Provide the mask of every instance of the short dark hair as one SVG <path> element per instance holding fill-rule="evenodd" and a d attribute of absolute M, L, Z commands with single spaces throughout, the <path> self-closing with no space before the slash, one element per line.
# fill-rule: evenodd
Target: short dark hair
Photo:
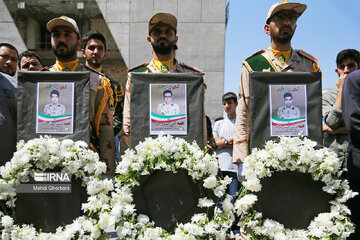
<path fill-rule="evenodd" d="M 90 31 L 85 34 L 84 34 L 82 38 L 82 42 L 81 49 L 85 49 L 89 40 L 94 39 L 96 39 L 102 41 L 103 44 L 106 51 L 106 40 L 104 36 L 104 35 L 99 32 L 95 31 Z"/>
<path fill-rule="evenodd" d="M 237 101 L 237 97 L 235 93 L 231 92 L 229 92 L 225 93 L 222 97 L 222 102 L 230 100 L 233 100 L 234 103 L 238 102 Z"/>
<path fill-rule="evenodd" d="M 59 91 L 55 89 L 51 91 L 50 96 L 51 98 L 53 94 L 56 94 L 59 98 Z"/>
<path fill-rule="evenodd" d="M 15 50 L 17 54 L 18 59 L 19 58 L 19 54 L 17 49 L 12 45 L 8 43 L 0 43 L 0 47 L 3 47 L 4 46 L 12 50 Z"/>
<path fill-rule="evenodd" d="M 358 51 L 354 49 L 345 49 L 341 51 L 340 51 L 337 56 L 336 59 L 336 63 L 338 67 L 344 60 L 348 58 L 352 58 L 357 64 L 359 68 L 360 66 L 360 55 L 359 51 Z"/>
<path fill-rule="evenodd" d="M 33 57 L 37 58 L 41 65 L 41 58 L 34 52 L 27 50 L 23 52 L 19 55 L 18 63 L 19 69 L 20 67 L 20 63 L 22 58 L 25 57 Z"/>
<path fill-rule="evenodd" d="M 290 92 L 286 92 L 284 95 L 284 100 L 286 97 L 290 97 L 293 98 L 293 96 Z"/>
<path fill-rule="evenodd" d="M 171 90 L 169 89 L 165 90 L 164 89 L 163 95 L 164 97 L 166 93 L 170 93 L 172 97 L 173 95 L 173 94 Z"/>

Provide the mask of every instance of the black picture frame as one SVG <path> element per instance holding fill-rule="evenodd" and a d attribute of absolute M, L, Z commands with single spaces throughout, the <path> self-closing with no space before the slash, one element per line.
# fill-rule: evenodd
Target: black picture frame
<path fill-rule="evenodd" d="M 17 119 L 17 140 L 23 140 L 27 141 L 41 136 L 48 135 L 61 140 L 66 139 L 71 139 L 74 141 L 82 140 L 89 144 L 90 140 L 90 87 L 89 82 L 90 76 L 90 72 L 41 72 L 27 71 L 27 72 L 18 72 L 18 80 Z M 67 134 L 50 134 L 36 133 L 37 111 L 37 85 L 42 82 L 65 83 L 74 83 L 74 93 L 73 116 L 73 133 Z"/>
<path fill-rule="evenodd" d="M 187 122 L 187 135 L 177 135 L 176 137 L 182 138 L 191 143 L 191 142 L 195 141 L 203 150 L 204 146 L 204 115 L 203 84 L 203 74 L 191 73 L 178 73 L 174 74 L 152 73 L 131 73 L 131 81 L 130 118 L 131 127 L 130 130 L 130 147 L 134 147 L 137 145 L 147 137 L 152 137 L 156 139 L 157 135 L 151 135 L 150 130 L 149 117 L 150 119 L 149 92 L 150 84 L 186 84 Z"/>
<path fill-rule="evenodd" d="M 322 100 L 321 77 L 321 73 L 305 72 L 251 72 L 249 76 L 250 78 L 250 149 L 255 148 L 262 148 L 266 141 L 278 139 L 279 136 L 271 136 L 271 131 L 270 96 L 269 85 L 276 85 L 283 86 L 290 85 L 305 85 L 306 89 L 306 108 L 307 134 L 303 134 L 317 143 L 318 147 L 322 147 Z"/>

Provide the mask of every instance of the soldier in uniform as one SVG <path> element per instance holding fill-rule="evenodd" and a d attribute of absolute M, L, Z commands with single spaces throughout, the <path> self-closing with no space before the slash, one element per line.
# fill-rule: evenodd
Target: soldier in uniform
<path fill-rule="evenodd" d="M 287 92 L 284 95 L 284 99 L 285 105 L 279 108 L 277 114 L 279 118 L 286 119 L 290 119 L 299 118 L 300 116 L 300 110 L 298 107 L 294 106 L 293 105 L 293 97 L 291 93 Z"/>
<path fill-rule="evenodd" d="M 80 32 L 76 23 L 75 20 L 66 16 L 62 16 L 51 20 L 47 23 L 47 29 L 51 34 L 51 43 L 54 53 L 56 56 L 56 62 L 53 66 L 44 68 L 45 71 L 90 71 L 90 125 L 91 141 L 90 145 L 93 150 L 98 152 L 101 160 L 107 164 L 107 174 L 114 174 L 115 170 L 115 150 L 113 126 L 114 100 L 112 91 L 110 81 L 105 75 L 95 70 L 80 63 L 77 58 L 77 50 L 80 50 L 81 43 Z"/>
<path fill-rule="evenodd" d="M 168 13 L 156 13 L 150 20 L 148 26 L 148 32 L 147 41 L 153 48 L 152 54 L 153 58 L 149 63 L 145 63 L 128 70 L 128 79 L 126 84 L 124 105 L 123 124 L 121 134 L 121 153 L 125 151 L 130 145 L 130 81 L 132 72 L 162 73 L 200 73 L 201 70 L 191 67 L 179 61 L 175 58 L 175 51 L 177 47 L 178 36 L 176 35 L 177 31 L 177 21 L 176 17 Z"/>
<path fill-rule="evenodd" d="M 51 91 L 50 96 L 52 102 L 48 104 L 46 104 L 44 108 L 44 112 L 46 115 L 53 116 L 57 116 L 64 115 L 65 113 L 65 106 L 59 103 L 59 91 L 54 89 L 54 90 Z"/>
<path fill-rule="evenodd" d="M 320 71 L 316 58 L 307 53 L 302 50 L 294 50 L 291 45 L 291 40 L 297 26 L 296 24 L 297 20 L 305 10 L 307 6 L 305 4 L 283 1 L 271 6 L 266 18 L 266 23 L 264 27 L 265 33 L 271 37 L 271 42 L 270 46 L 266 51 L 262 50 L 247 58 L 243 63 L 241 74 L 241 84 L 239 92 L 239 96 L 234 139 L 235 143 L 233 149 L 233 162 L 240 163 L 244 161 L 245 157 L 249 155 L 249 134 L 250 130 L 249 115 L 249 73 L 254 71 L 267 72 L 316 72 Z"/>
<path fill-rule="evenodd" d="M 164 102 L 158 105 L 158 113 L 161 115 L 169 116 L 174 115 L 178 115 L 180 111 L 179 106 L 175 103 L 172 102 L 172 97 L 173 95 L 171 90 L 168 89 L 163 92 Z"/>
<path fill-rule="evenodd" d="M 124 92 L 123 88 L 119 83 L 119 82 L 106 75 L 103 70 L 102 67 L 103 62 L 107 55 L 106 48 L 106 40 L 103 34 L 99 32 L 94 31 L 90 31 L 83 36 L 81 49 L 83 57 L 85 58 L 85 65 L 94 69 L 99 72 L 104 73 L 107 78 L 110 80 L 111 87 L 113 92 L 113 96 L 116 105 L 114 106 L 115 110 L 114 115 L 114 134 L 115 136 L 120 132 L 121 128 L 123 108 L 124 98 Z"/>

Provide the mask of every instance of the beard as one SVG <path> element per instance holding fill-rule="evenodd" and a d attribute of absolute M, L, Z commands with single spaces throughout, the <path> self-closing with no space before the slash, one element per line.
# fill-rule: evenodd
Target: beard
<path fill-rule="evenodd" d="M 283 26 L 285 27 L 280 28 L 278 33 L 277 34 L 272 31 L 271 30 L 271 35 L 274 41 L 279 43 L 282 44 L 286 44 L 290 42 L 293 36 L 294 32 L 294 31 L 291 27 L 287 26 Z M 288 29 L 290 29 L 290 31 L 282 33 L 283 30 L 287 28 Z"/>
<path fill-rule="evenodd" d="M 174 47 L 174 41 L 168 41 L 168 40 L 164 38 L 160 38 L 157 42 L 152 42 L 151 44 L 155 53 L 162 55 L 166 55 L 171 53 L 173 51 Z M 166 40 L 168 44 L 166 45 L 163 43 L 159 44 L 158 42 L 162 40 Z"/>
<path fill-rule="evenodd" d="M 89 65 L 90 66 L 93 68 L 97 68 L 101 67 L 102 63 L 103 62 L 99 62 L 95 60 L 96 61 L 92 61 L 92 59 L 90 58 L 88 59 L 86 59 L 86 61 Z"/>
<path fill-rule="evenodd" d="M 62 43 L 59 43 L 56 47 L 55 49 L 53 45 L 52 48 L 55 55 L 59 61 L 64 61 L 75 58 L 74 57 L 74 56 L 76 57 L 77 46 L 76 45 L 70 46 L 67 45 Z M 61 46 L 63 46 L 67 49 L 63 49 L 59 50 L 60 45 Z"/>

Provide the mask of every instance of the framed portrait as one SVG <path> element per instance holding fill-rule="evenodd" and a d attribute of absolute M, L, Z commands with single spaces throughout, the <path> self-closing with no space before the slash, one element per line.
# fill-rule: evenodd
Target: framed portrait
<path fill-rule="evenodd" d="M 304 136 L 308 136 L 307 117 L 307 103 L 306 84 L 299 85 L 283 84 L 269 84 L 270 118 L 270 124 L 271 136 L 296 136 L 300 133 Z"/>
<path fill-rule="evenodd" d="M 36 129 L 36 133 L 41 133 L 42 134 L 46 133 L 51 134 L 73 134 L 73 115 L 74 103 L 74 82 L 55 82 L 57 83 L 49 82 L 37 82 L 37 102 Z"/>
<path fill-rule="evenodd" d="M 150 84 L 149 89 L 150 90 L 149 97 L 149 108 L 150 115 L 149 117 L 150 135 L 156 135 L 162 132 L 168 133 L 172 135 L 187 135 L 187 107 L 186 84 L 181 83 L 179 84 Z"/>
<path fill-rule="evenodd" d="M 17 110 L 18 114 L 17 125 L 17 139 L 26 141 L 44 135 L 48 135 L 60 139 L 71 139 L 75 141 L 81 140 L 89 143 L 90 139 L 90 120 L 89 107 L 90 99 L 89 72 L 28 72 L 18 72 L 18 99 Z"/>
<path fill-rule="evenodd" d="M 272 139 L 274 140 L 280 136 L 296 136 L 300 133 L 305 136 L 317 142 L 318 146 L 322 146 L 322 120 L 321 105 L 322 101 L 321 86 L 321 74 L 309 72 L 251 72 L 250 75 L 250 149 L 255 148 L 262 148 L 265 142 Z"/>
<path fill-rule="evenodd" d="M 184 139 L 189 142 L 195 141 L 200 147 L 204 148 L 204 131 L 203 88 L 203 75 L 194 73 L 178 73 L 174 74 L 152 73 L 131 73 L 131 77 L 130 122 L 131 126 L 130 131 L 130 146 L 135 147 L 141 141 L 148 137 L 157 137 L 160 133 L 174 135 Z"/>

